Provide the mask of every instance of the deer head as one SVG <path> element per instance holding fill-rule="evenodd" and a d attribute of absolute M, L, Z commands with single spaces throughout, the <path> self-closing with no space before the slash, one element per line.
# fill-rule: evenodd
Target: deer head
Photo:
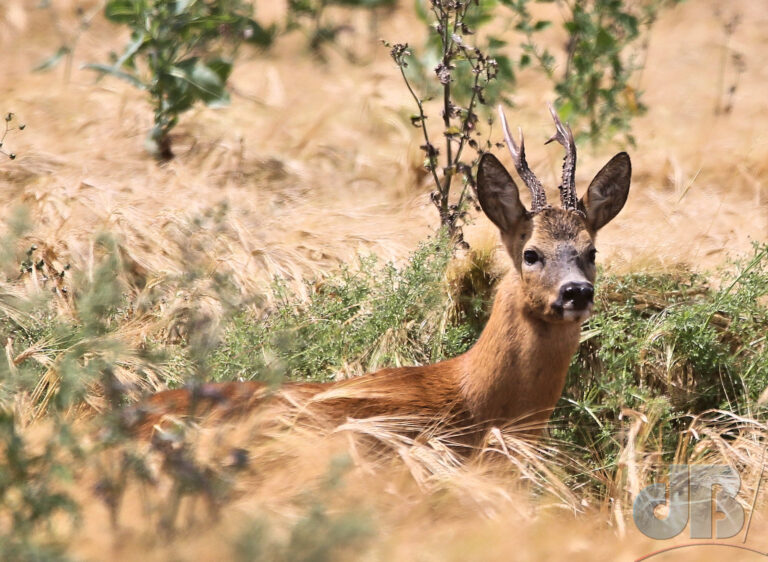
<path fill-rule="evenodd" d="M 615 217 L 624 206 L 630 186 L 631 165 L 629 156 L 624 152 L 615 155 L 597 174 L 581 199 L 576 198 L 575 183 L 576 148 L 570 128 L 561 122 L 551 105 L 550 111 L 555 122 L 556 133 L 548 142 L 555 140 L 564 146 L 566 151 L 560 188 L 561 209 L 549 206 L 542 185 L 526 163 L 522 130 L 519 146 L 510 134 L 503 111 L 499 108 L 505 139 L 518 174 L 531 191 L 532 201 L 530 212 L 521 203 L 517 186 L 503 165 L 489 152 L 480 159 L 477 181 L 478 200 L 485 214 L 499 228 L 502 240 L 520 278 L 525 312 L 548 322 L 582 322 L 589 317 L 593 304 L 596 254 L 595 239 L 597 231 Z"/>

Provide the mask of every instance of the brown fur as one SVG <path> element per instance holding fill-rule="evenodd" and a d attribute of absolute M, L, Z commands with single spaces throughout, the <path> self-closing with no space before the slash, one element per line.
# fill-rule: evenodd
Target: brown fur
<path fill-rule="evenodd" d="M 578 210 L 547 208 L 531 216 L 520 202 L 514 181 L 495 157 L 486 153 L 480 163 L 478 177 L 478 198 L 486 214 L 498 227 L 514 267 L 500 284 L 490 319 L 475 346 L 459 357 L 432 365 L 389 369 L 335 383 L 287 383 L 274 392 L 257 382 L 211 383 L 193 390 L 173 390 L 153 395 L 140 410 L 144 413 L 137 426 L 144 436 L 168 413 L 195 415 L 212 411 L 217 418 L 242 414 L 266 400 L 281 402 L 298 412 L 342 422 L 348 418 L 366 418 L 376 416 L 402 416 L 483 429 L 495 424 L 512 421 L 540 427 L 548 420 L 562 392 L 570 359 L 578 347 L 581 322 L 588 317 L 592 305 L 575 311 L 559 306 L 566 283 L 593 283 L 595 277 L 594 254 L 595 232 L 619 212 L 628 193 L 630 172 L 628 155 L 621 153 L 598 174 Z M 532 264 L 523 259 L 525 251 L 534 251 L 538 259 Z"/>

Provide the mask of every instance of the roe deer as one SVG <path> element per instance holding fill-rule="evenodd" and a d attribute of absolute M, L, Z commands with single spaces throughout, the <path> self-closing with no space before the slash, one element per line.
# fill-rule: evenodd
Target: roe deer
<path fill-rule="evenodd" d="M 499 111 L 506 141 L 517 171 L 531 192 L 533 202 L 529 212 L 521 202 L 515 182 L 497 158 L 490 153 L 482 154 L 477 175 L 477 197 L 484 212 L 497 227 L 513 266 L 500 284 L 489 321 L 476 344 L 463 355 L 432 365 L 384 369 L 374 373 L 335 383 L 287 383 L 272 396 L 260 382 L 211 383 L 195 388 L 160 392 L 146 401 L 142 432 L 147 432 L 166 412 L 185 413 L 199 406 L 225 414 L 243 413 L 268 397 L 320 412 L 338 420 L 385 415 L 416 415 L 438 421 L 452 420 L 481 429 L 496 423 L 518 421 L 541 426 L 547 422 L 561 394 L 570 360 L 579 345 L 581 323 L 591 315 L 594 293 L 596 232 L 617 215 L 627 199 L 631 173 L 630 157 L 624 152 L 615 155 L 595 176 L 582 199 L 577 199 L 574 176 L 577 152 L 570 128 L 562 123 L 550 105 L 557 132 L 551 137 L 566 148 L 560 189 L 561 209 L 548 206 L 545 192 L 526 162 L 522 132 L 519 145 L 512 139 L 501 107 Z"/>

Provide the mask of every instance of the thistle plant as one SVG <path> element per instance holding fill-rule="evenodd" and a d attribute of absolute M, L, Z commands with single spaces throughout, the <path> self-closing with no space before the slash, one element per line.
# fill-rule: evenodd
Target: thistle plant
<path fill-rule="evenodd" d="M 425 143 L 420 146 L 425 155 L 424 166 L 431 176 L 434 187 L 430 197 L 439 212 L 441 226 L 445 227 L 457 245 L 464 245 L 461 226 L 466 218 L 468 205 L 474 201 L 472 172 L 482 151 L 490 149 L 490 141 L 481 139 L 482 133 L 478 128 L 480 118 L 477 112 L 479 104 L 487 104 L 486 89 L 498 77 L 499 63 L 469 41 L 474 32 L 469 23 L 481 8 L 474 0 L 430 0 L 430 9 L 434 20 L 430 30 L 439 46 L 440 60 L 433 70 L 440 92 L 443 149 L 439 148 L 440 141 L 434 139 L 427 122 L 428 116 L 427 102 L 431 99 L 418 94 L 406 71 L 413 54 L 407 43 L 391 45 L 390 55 L 399 68 L 404 81 L 417 106 L 418 113 L 411 117 L 412 126 L 420 128 Z M 468 80 L 470 84 L 468 99 L 462 104 L 454 90 L 454 83 Z M 467 146 L 473 151 L 470 157 L 467 153 Z"/>

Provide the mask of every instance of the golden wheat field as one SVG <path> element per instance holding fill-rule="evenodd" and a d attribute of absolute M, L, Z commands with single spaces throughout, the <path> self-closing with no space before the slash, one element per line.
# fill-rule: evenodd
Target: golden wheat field
<path fill-rule="evenodd" d="M 345 42 L 359 54 L 357 64 L 331 49 L 325 62 L 310 56 L 300 34 L 288 34 L 266 53 L 243 48 L 230 79 L 231 105 L 215 109 L 196 104 L 173 132 L 175 159 L 160 164 L 143 149 L 153 116 L 144 93 L 109 76 L 99 80 L 81 65 L 105 60 L 128 41 L 128 33 L 103 19 L 98 0 L 53 0 L 46 10 L 35 0 L 1 0 L 0 11 L 0 113 L 13 112 L 27 127 L 8 135 L 4 148 L 18 157 L 0 161 L 0 211 L 5 225 L 21 204 L 28 210 L 31 226 L 22 241 L 25 247 L 35 244 L 58 269 L 66 264 L 88 279 L 98 262 L 97 233 L 112 233 L 130 286 L 139 293 L 187 270 L 192 245 L 203 270 L 227 274 L 241 294 L 256 300 L 266 294 L 275 275 L 285 277 L 296 293 L 308 290 L 302 280 L 323 274 L 367 251 L 397 263 L 439 227 L 430 197 L 419 132 L 409 121 L 413 103 L 386 48 L 367 35 L 365 18 L 357 14 Z M 154 487 L 131 483 L 123 495 L 116 522 L 99 493 L 99 470 L 120 467 L 129 452 L 149 446 L 139 443 L 107 452 L 68 479 L 66 489 L 82 507 L 79 525 L 51 519 L 69 546 L 66 554 L 77 560 L 284 560 L 286 542 L 295 541 L 293 555 L 300 560 L 586 560 L 633 560 L 665 547 L 690 542 L 685 533 L 670 542 L 643 537 L 632 522 L 632 499 L 657 467 L 652 452 L 642 448 L 654 425 L 637 412 L 626 412 L 626 444 L 618 464 L 595 476 L 609 492 L 598 497 L 570 487 L 560 477 L 567 459 L 554 444 L 531 444 L 504 428 L 486 438 L 487 454 L 467 460 L 454 454 L 439 433 L 410 440 L 398 433 L 410 420 L 351 420 L 341 428 L 293 427 L 282 412 L 263 411 L 243 421 L 192 428 L 199 463 L 222 468 L 219 477 L 229 489 L 226 505 L 214 505 L 203 495 L 182 498 L 177 506 L 157 508 L 175 484 L 160 478 Z M 689 0 L 663 12 L 651 32 L 644 69 L 632 79 L 649 110 L 631 124 L 636 146 L 608 143 L 580 146 L 576 180 L 579 191 L 614 153 L 627 149 L 633 161 L 632 189 L 624 211 L 599 237 L 599 261 L 607 272 L 695 270 L 711 271 L 768 238 L 768 33 L 768 5 L 757 0 Z M 701 442 L 687 462 L 714 462 L 737 458 L 745 469 L 741 474 L 750 525 L 748 547 L 768 552 L 766 501 L 760 490 L 765 425 L 722 413 L 717 420 L 701 419 Z M 521 71 L 507 117 L 525 130 L 530 163 L 546 186 L 557 186 L 563 155 L 556 143 L 544 146 L 552 131 L 546 104 L 556 96 L 540 72 Z M 170 332 L 184 307 L 210 308 L 214 319 L 221 304 L 203 286 L 169 295 L 160 308 L 121 327 L 119 336 L 128 346 Z M 426 34 L 407 0 L 378 20 L 377 37 L 419 46 Z M 762 555 L 741 549 L 743 534 L 708 547 L 686 548 L 657 555 L 652 560 L 758 560 Z M 50 423 L 33 400 L 26 396 L 13 403 L 27 438 L 41 448 L 50 436 Z M 44 73 L 31 71 L 77 29 L 78 8 L 94 18 L 77 42 L 70 61 Z M 464 232 L 471 247 L 494 248 L 498 230 L 479 212 Z M 72 413 L 84 434 L 98 435 L 91 413 L 104 407 L 105 397 L 94 391 L 87 407 Z M 170 365 L 167 372 L 143 373 L 143 390 L 158 390 L 166 380 L 180 380 Z M 286 8 L 282 1 L 256 1 L 260 19 L 279 19 Z M 0 334 L 11 365 L 24 353 L 45 357 L 44 349 L 15 350 L 8 334 Z M 190 234 L 189 223 L 225 208 L 224 218 Z M 174 533 L 161 532 L 163 508 L 184 522 Z M 714 428 L 739 426 L 739 439 L 724 439 Z M 386 444 L 387 455 L 366 451 L 369 437 Z M 136 366 L 126 359 L 115 376 L 129 380 Z M 236 450 L 247 450 L 252 463 L 238 472 Z M 565 39 L 555 25 L 543 36 L 555 46 Z M 738 14 L 736 33 L 727 37 L 722 21 Z M 11 290 L 39 292 L 32 278 Z M 556 20 L 555 4 L 533 7 Z M 324 536 L 322 541 L 302 537 L 301 531 Z M 506 151 L 494 152 L 512 169 Z M 63 298 L 58 313 L 71 313 Z M 737 52 L 744 68 L 730 62 Z M 727 101 L 730 111 L 714 111 Z M 503 140 L 497 128 L 491 140 Z"/>

